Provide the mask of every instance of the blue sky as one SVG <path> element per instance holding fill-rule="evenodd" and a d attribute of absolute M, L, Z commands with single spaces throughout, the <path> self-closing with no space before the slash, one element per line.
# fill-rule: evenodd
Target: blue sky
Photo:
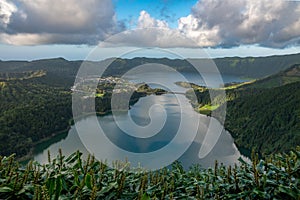
<path fill-rule="evenodd" d="M 239 56 L 264 56 L 278 54 L 287 54 L 300 53 L 300 2 L 290 2 L 283 0 L 202 0 L 89 0 L 82 1 L 78 0 L 33 0 L 29 1 L 11 0 L 0 0 L 0 60 L 32 60 L 44 58 L 61 57 L 71 60 L 85 59 L 93 49 L 100 50 L 99 59 L 117 56 L 137 48 L 159 48 L 178 51 L 187 57 L 197 57 L 197 50 L 203 49 L 212 57 Z M 144 56 L 160 57 L 159 53 Z"/>
<path fill-rule="evenodd" d="M 136 21 L 139 16 L 140 10 L 145 10 L 152 16 L 157 19 L 162 19 L 167 21 L 172 28 L 175 28 L 177 25 L 177 21 L 180 17 L 189 15 L 191 11 L 192 6 L 196 4 L 197 1 L 193 0 L 114 0 L 114 2 L 118 19 L 122 20 L 126 20 L 126 22 L 131 22 L 129 20 Z"/>

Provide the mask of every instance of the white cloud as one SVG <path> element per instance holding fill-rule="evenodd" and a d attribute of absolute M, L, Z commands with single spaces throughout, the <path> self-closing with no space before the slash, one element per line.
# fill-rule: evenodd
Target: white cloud
<path fill-rule="evenodd" d="M 209 46 L 213 47 L 218 46 L 228 46 L 226 47 L 237 46 L 247 44 L 258 44 L 263 46 L 282 47 L 292 44 L 300 39 L 300 6 L 299 2 L 290 2 L 283 0 L 234 0 L 201 0 L 192 8 L 192 12 L 189 16 L 179 19 L 178 29 L 187 36 L 195 40 L 199 46 Z"/>
<path fill-rule="evenodd" d="M 5 43 L 19 45 L 54 44 L 94 44 L 106 40 L 102 45 L 126 46 L 175 47 L 229 47 L 254 44 L 260 46 L 281 48 L 300 44 L 300 3 L 295 1 L 273 0 L 199 0 L 192 9 L 190 14 L 179 19 L 177 28 L 171 29 L 166 21 L 153 18 L 147 11 L 141 11 L 137 21 L 135 30 L 128 30 L 109 38 L 114 34 L 120 32 L 126 28 L 118 23 L 112 0 L 57 0 L 53 1 L 47 0 L 0 0 L 0 42 Z"/>
<path fill-rule="evenodd" d="M 167 22 L 160 20 L 155 19 L 150 16 L 150 14 L 143 10 L 143 11 L 140 12 L 140 17 L 139 15 L 138 21 L 137 28 L 168 28 L 168 26 Z"/>
<path fill-rule="evenodd" d="M 196 18 L 191 15 L 189 15 L 186 17 L 180 18 L 179 21 L 178 29 L 187 37 L 193 39 L 198 46 L 204 47 L 217 46 L 220 42 L 220 38 L 218 34 L 219 32 L 219 27 L 217 26 L 208 29 L 206 24 L 201 24 L 203 25 L 199 26 L 200 21 Z"/>
<path fill-rule="evenodd" d="M 191 40 L 187 38 L 176 29 L 170 29 L 165 21 L 158 20 L 151 17 L 150 14 L 145 11 L 141 11 L 139 16 L 137 25 L 137 29 L 132 30 L 128 30 L 115 35 L 100 43 L 100 46 L 104 47 L 121 46 L 149 47 L 160 47 L 165 48 L 185 46 L 195 47 L 195 43 Z"/>
<path fill-rule="evenodd" d="M 5 28 L 10 22 L 10 18 L 13 13 L 17 11 L 17 9 L 15 5 L 11 3 L 6 1 L 7 0 L 4 0 L 0 1 L 0 27 L 1 27 Z"/>
<path fill-rule="evenodd" d="M 87 0 L 83 1 L 79 0 L 57 0 L 53 1 L 45 0 L 19 0 L 15 5 L 11 4 L 12 8 L 10 14 L 6 14 L 6 27 L 1 35 L 1 39 L 17 45 L 25 44 L 56 43 L 63 43 L 67 44 L 71 43 L 76 44 L 96 44 L 97 42 L 118 31 L 118 26 L 115 17 L 114 7 L 111 0 Z M 14 6 L 18 4 L 18 8 Z"/>
<path fill-rule="evenodd" d="M 104 45 L 111 44 L 124 46 L 128 45 L 137 46 L 155 46 L 167 48 L 172 47 L 231 47 L 245 45 L 256 45 L 275 48 L 281 48 L 293 45 L 299 45 L 300 37 L 300 2 L 290 2 L 283 0 L 223 0 L 199 0 L 192 9 L 191 14 L 178 20 L 178 27 L 174 29 L 169 28 L 167 22 L 153 18 L 145 11 L 141 11 L 137 23 L 137 30 L 128 31 L 110 39 Z"/>
<path fill-rule="evenodd" d="M 147 28 L 130 30 L 122 32 L 111 37 L 104 41 L 99 43 L 99 47 L 117 47 L 121 46 L 142 47 L 159 47 L 163 48 L 184 47 L 186 46 L 191 47 L 196 47 L 195 43 L 191 40 L 180 33 L 179 31 L 166 28 L 158 28 L 152 27 L 154 28 Z"/>

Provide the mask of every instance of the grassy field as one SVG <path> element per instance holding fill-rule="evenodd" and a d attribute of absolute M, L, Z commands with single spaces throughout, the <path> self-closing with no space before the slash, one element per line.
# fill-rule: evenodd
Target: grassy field
<path fill-rule="evenodd" d="M 201 112 L 199 113 L 207 115 L 209 114 L 213 111 L 217 109 L 219 106 L 220 105 L 205 105 L 203 106 L 198 108 L 198 112 Z"/>

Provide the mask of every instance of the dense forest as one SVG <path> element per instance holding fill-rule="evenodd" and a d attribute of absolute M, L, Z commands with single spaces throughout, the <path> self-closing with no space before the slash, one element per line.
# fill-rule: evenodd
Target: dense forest
<path fill-rule="evenodd" d="M 14 152 L 18 154 L 19 157 L 27 155 L 30 151 L 34 144 L 42 139 L 49 137 L 58 132 L 65 131 L 69 126 L 72 118 L 71 101 L 71 95 L 70 91 L 59 88 L 47 86 L 45 85 L 32 83 L 32 80 L 17 80 L 1 82 L 0 98 L 1 102 L 0 109 L 0 155 L 8 155 Z"/>
<path fill-rule="evenodd" d="M 274 75 L 253 82 L 233 85 L 225 86 L 227 107 L 226 114 L 225 128 L 230 131 L 235 140 L 235 142 L 238 146 L 249 149 L 254 148 L 264 155 L 276 152 L 282 152 L 287 151 L 291 148 L 300 144 L 300 94 L 299 90 L 300 86 L 300 65 L 294 65 L 286 70 Z M 187 91 L 187 97 L 191 99 L 195 108 L 198 108 L 200 112 L 204 110 L 200 108 L 212 104 L 209 94 L 209 89 L 197 86 L 193 86 L 197 99 L 192 99 L 191 91 Z M 215 108 L 214 112 L 217 118 L 219 112 L 222 108 L 222 102 L 217 99 L 214 103 L 221 107 Z M 212 110 L 207 110 L 210 112 L 201 112 L 205 114 L 210 114 Z"/>
<path fill-rule="evenodd" d="M 235 139 L 235 143 L 239 146 L 249 148 L 249 149 L 254 148 L 264 154 L 270 154 L 276 152 L 287 152 L 290 148 L 300 144 L 300 95 L 299 90 L 300 86 L 300 82 L 299 82 L 272 89 L 268 89 L 247 95 L 240 95 L 242 96 L 227 103 L 227 115 L 225 123 L 225 127 L 229 130 Z"/>

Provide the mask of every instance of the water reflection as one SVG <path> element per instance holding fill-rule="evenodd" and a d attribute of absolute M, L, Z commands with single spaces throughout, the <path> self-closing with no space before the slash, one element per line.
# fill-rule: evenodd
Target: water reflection
<path fill-rule="evenodd" d="M 95 139 L 93 136 L 93 131 L 97 129 L 97 123 L 100 123 L 102 128 L 104 128 L 108 134 L 109 139 L 118 146 L 129 151 L 138 153 L 155 151 L 167 145 L 174 137 L 178 129 L 178 122 L 180 119 L 180 115 L 178 112 L 179 105 L 174 103 L 169 104 L 168 102 L 172 102 L 173 95 L 165 95 L 161 96 L 150 96 L 143 98 L 132 108 L 128 114 L 122 114 L 121 118 L 125 124 L 129 117 L 130 114 L 142 123 L 145 119 L 143 108 L 143 104 L 153 103 L 153 102 L 162 104 L 166 110 L 168 115 L 168 120 L 161 132 L 152 138 L 146 140 L 129 136 L 119 129 L 112 119 L 111 115 L 96 118 L 94 117 L 88 117 L 78 122 L 77 127 L 86 134 L 91 135 L 90 140 L 90 144 L 95 143 Z M 186 143 L 187 135 L 190 134 L 190 127 L 192 127 L 194 123 L 194 117 L 200 117 L 200 122 L 198 132 L 194 141 L 188 149 L 179 159 L 186 168 L 193 164 L 197 163 L 204 167 L 213 166 L 215 161 L 216 160 L 227 165 L 235 163 L 241 155 L 235 145 L 232 137 L 227 131 L 223 130 L 221 136 L 211 152 L 204 159 L 199 159 L 198 154 L 204 138 L 207 132 L 209 121 L 214 119 L 196 113 L 188 103 L 184 108 L 183 117 L 191 119 L 186 121 L 184 125 L 185 135 L 183 133 L 180 137 L 181 144 L 177 143 L 172 144 L 172 148 L 174 148 L 174 152 L 182 145 Z M 77 132 L 75 126 L 72 126 L 67 137 L 59 142 L 53 144 L 49 147 L 41 152 L 37 153 L 34 158 L 36 160 L 43 163 L 47 162 L 47 151 L 49 150 L 53 153 L 57 152 L 59 148 L 62 148 L 63 152 L 67 155 L 77 150 L 82 151 L 86 156 L 88 152 L 81 142 Z M 95 147 L 100 151 L 105 151 L 109 154 L 114 154 L 111 149 L 104 149 L 100 146 Z M 146 161 L 140 160 L 139 162 L 146 164 L 156 160 L 150 160 Z M 158 111 L 155 117 L 159 117 L 160 113 Z M 144 132 L 138 134 L 148 134 Z M 171 155 L 161 155 L 170 157 Z M 163 159 L 161 156 L 159 159 Z"/>
<path fill-rule="evenodd" d="M 209 141 L 205 144 L 202 143 L 207 132 L 210 121 L 215 119 L 196 113 L 184 95 L 179 95 L 168 94 L 159 96 L 152 95 L 142 98 L 134 105 L 128 113 L 118 113 L 118 123 L 122 125 L 123 129 L 120 129 L 118 125 L 114 121 L 112 115 L 100 117 L 87 117 L 76 123 L 78 133 L 74 125 L 70 129 L 67 137 L 58 142 L 56 141 L 48 147 L 36 153 L 34 159 L 42 163 L 47 163 L 47 150 L 55 154 L 60 147 L 66 156 L 77 150 L 82 151 L 85 157 L 89 151 L 82 143 L 78 134 L 86 134 L 87 142 L 91 145 L 88 148 L 106 153 L 116 158 L 123 160 L 126 158 L 120 158 L 117 152 L 105 145 L 99 145 L 99 142 L 95 141 L 95 136 L 97 128 L 100 124 L 106 135 L 111 142 L 121 148 L 127 151 L 137 153 L 157 152 L 168 144 L 172 150 L 167 154 L 161 154 L 160 156 L 145 160 L 141 157 L 138 161 L 132 161 L 137 165 L 139 161 L 143 166 L 151 165 L 154 161 L 168 159 L 173 156 L 178 156 L 178 160 L 187 168 L 194 164 L 199 164 L 204 167 L 209 167 L 214 165 L 215 159 L 222 163 L 228 165 L 235 163 L 242 156 L 236 147 L 233 139 L 227 131 L 223 130 L 216 144 L 210 153 L 205 157 L 200 159 L 198 154 L 201 146 L 214 144 L 214 141 Z M 157 81 L 163 79 L 172 91 L 184 92 L 187 90 L 174 84 L 174 82 L 181 80 L 171 74 L 156 73 L 152 74 L 138 75 L 134 77 L 126 77 L 129 79 L 138 82 Z M 131 118 L 139 125 L 146 126 L 151 123 L 149 112 L 149 108 L 154 105 L 160 105 L 160 107 L 155 107 L 151 114 L 151 119 L 159 122 L 166 117 L 166 121 L 162 129 L 158 128 L 157 134 L 151 135 L 153 132 L 141 131 L 137 128 L 135 129 L 128 125 Z M 189 74 L 189 81 L 199 84 L 203 83 L 198 75 Z M 187 148 L 183 155 L 178 153 L 178 149 L 190 142 L 191 137 L 194 139 L 192 145 Z M 227 82 L 242 81 L 238 77 L 226 76 L 222 78 Z M 195 139 L 192 134 L 198 118 L 200 124 L 196 124 L 198 130 Z M 216 123 L 215 127 L 209 127 L 216 130 L 224 128 L 218 123 Z M 169 143 L 177 136 L 177 143 Z M 177 134 L 180 126 L 183 134 Z M 145 137 L 133 137 L 142 133 Z M 184 122 L 180 119 L 185 118 Z M 126 130 L 131 132 L 129 135 Z M 214 134 L 213 130 L 210 134 Z"/>

